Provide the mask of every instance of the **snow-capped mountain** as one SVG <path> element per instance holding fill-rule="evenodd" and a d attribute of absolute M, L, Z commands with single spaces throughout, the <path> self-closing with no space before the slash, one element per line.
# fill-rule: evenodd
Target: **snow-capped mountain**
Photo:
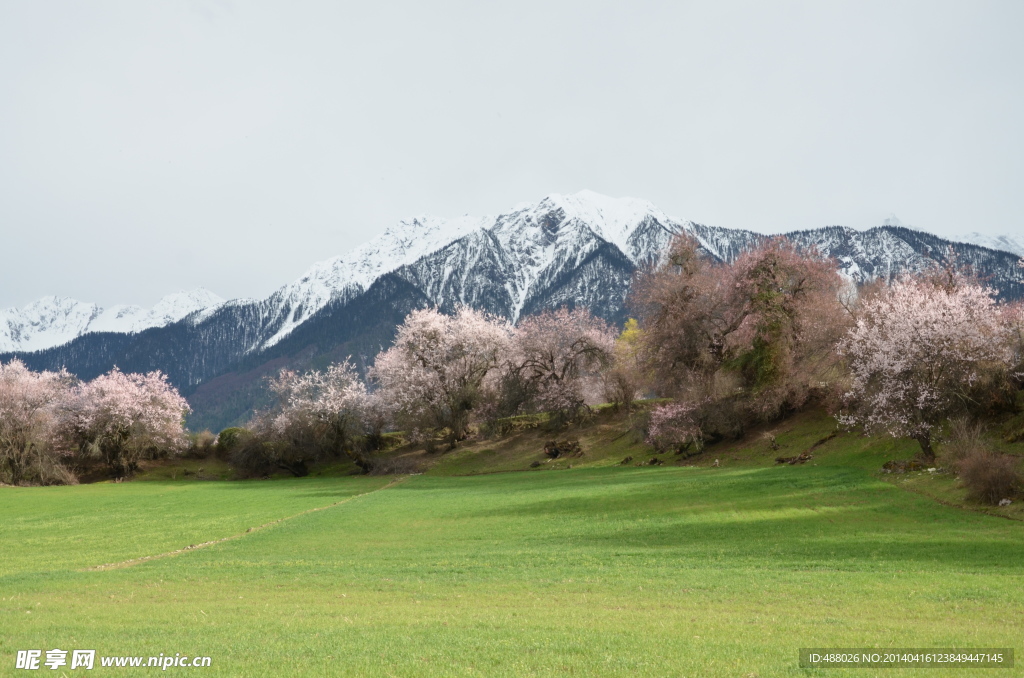
<path fill-rule="evenodd" d="M 425 217 L 403 220 L 369 243 L 311 267 L 303 276 L 264 299 L 224 301 L 205 291 L 172 295 L 150 310 L 119 306 L 105 310 L 68 299 L 49 298 L 0 315 L 0 361 L 15 353 L 35 369 L 66 368 L 86 379 L 118 366 L 127 371 L 164 370 L 195 408 L 193 425 L 215 427 L 241 422 L 262 397 L 262 378 L 283 366 L 302 368 L 352 356 L 363 367 L 392 340 L 395 328 L 411 309 L 434 306 L 448 312 L 463 303 L 515 320 L 549 307 L 582 306 L 613 322 L 623 321 L 628 311 L 626 300 L 636 270 L 660 261 L 672 236 L 685 231 L 695 237 L 708 255 L 725 262 L 767 241 L 771 236 L 675 219 L 644 200 L 608 197 L 587 191 L 569 195 L 550 195 L 535 204 L 521 205 L 497 216 L 448 219 Z M 956 243 L 903 226 L 892 216 L 887 224 L 863 231 L 837 226 L 787 233 L 784 237 L 835 259 L 845 275 L 859 282 L 916 271 L 955 256 L 957 263 L 970 265 L 1007 299 L 1024 298 L 1024 273 L 1018 254 L 970 244 Z"/>
<path fill-rule="evenodd" d="M 118 305 L 104 309 L 95 304 L 62 297 L 48 296 L 20 308 L 0 309 L 0 352 L 36 351 L 66 343 L 86 333 L 101 332 L 135 333 L 150 328 L 164 326 L 194 314 L 200 318 L 222 305 L 224 300 L 208 290 L 198 289 L 174 293 L 163 297 L 151 310 L 129 305 Z"/>
<path fill-rule="evenodd" d="M 515 321 L 528 307 L 531 300 L 565 274 L 584 264 L 600 248 L 612 248 L 629 268 L 656 261 L 673 235 L 683 230 L 694 233 L 711 254 L 727 259 L 764 237 L 751 233 L 712 228 L 672 218 L 647 201 L 630 198 L 612 198 L 589 191 L 568 195 L 551 194 L 535 204 L 520 205 L 498 216 L 445 219 L 423 216 L 397 223 L 380 237 L 344 255 L 314 265 L 304 276 L 256 304 L 267 336 L 248 350 L 257 351 L 273 346 L 330 303 L 355 298 L 385 274 L 394 273 L 421 288 L 433 305 L 445 307 L 458 303 L 482 304 Z"/>
<path fill-rule="evenodd" d="M 1008 252 L 1024 258 L 1024 235 L 990 235 L 975 231 L 959 237 L 955 241 L 978 245 L 989 249 Z M 891 214 L 881 225 L 888 226 L 914 228 L 907 224 L 903 223 L 895 214 Z"/>
<path fill-rule="evenodd" d="M 379 277 L 393 272 L 421 289 L 432 304 L 445 307 L 458 302 L 484 306 L 511 319 L 556 301 L 621 305 L 621 294 L 594 300 L 578 286 L 546 298 L 543 292 L 588 262 L 605 270 L 590 275 L 595 286 L 610 291 L 602 275 L 616 279 L 613 289 L 627 285 L 633 268 L 656 262 L 674 234 L 686 231 L 694 235 L 709 254 L 725 261 L 765 241 L 767 236 L 747 231 L 704 225 L 671 217 L 647 201 L 630 198 L 612 198 L 587 190 L 569 195 L 551 194 L 535 204 L 523 204 L 495 217 L 461 217 L 452 219 L 424 216 L 400 221 L 375 239 L 347 253 L 313 265 L 303 276 L 262 300 L 239 299 L 228 302 L 203 289 L 169 295 L 151 309 L 117 305 L 108 309 L 66 298 L 47 297 L 20 309 L 0 310 L 0 352 L 36 351 L 56 346 L 92 332 L 132 333 L 189 319 L 200 324 L 224 306 L 238 310 L 251 325 L 244 352 L 259 352 L 275 345 L 332 302 L 344 302 L 364 293 Z M 845 274 L 858 281 L 922 268 L 933 254 L 917 240 L 932 237 L 904 227 L 894 214 L 880 227 L 865 232 L 838 226 L 791 233 L 786 236 L 836 258 Z M 974 233 L 964 238 L 968 242 L 1024 256 L 1024 238 L 1017 236 L 992 237 Z M 610 248 L 626 261 L 610 267 L 591 262 L 600 248 Z"/>
<path fill-rule="evenodd" d="M 1024 235 L 1006 235 L 994 236 L 975 232 L 973 232 L 961 238 L 963 242 L 971 243 L 995 250 L 999 250 L 1013 253 L 1020 257 L 1024 257 Z"/>
<path fill-rule="evenodd" d="M 484 226 L 486 220 L 467 216 L 448 220 L 426 215 L 402 221 L 386 230 L 381 236 L 347 253 L 313 265 L 301 278 L 276 291 L 266 302 L 269 323 L 274 327 L 274 332 L 255 348 L 264 348 L 274 345 L 303 322 L 333 300 L 350 298 L 362 292 L 381 275 L 404 265 L 409 264 L 463 236 Z"/>

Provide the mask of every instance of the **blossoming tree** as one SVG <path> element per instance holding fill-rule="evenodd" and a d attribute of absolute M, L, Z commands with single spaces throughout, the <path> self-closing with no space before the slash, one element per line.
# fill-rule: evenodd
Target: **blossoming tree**
<path fill-rule="evenodd" d="M 393 346 L 377 356 L 369 377 L 377 383 L 379 397 L 390 404 L 401 423 L 413 429 L 447 429 L 450 445 L 466 436 L 471 414 L 481 403 L 488 378 L 493 376 L 509 345 L 511 328 L 505 321 L 463 306 L 452 317 L 431 309 L 412 311 L 399 328 Z"/>
<path fill-rule="evenodd" d="M 0 365 L 0 479 L 12 484 L 18 484 L 24 481 L 55 482 L 67 481 L 71 476 L 59 463 L 55 437 L 57 420 L 56 411 L 71 385 L 71 377 L 65 372 L 32 372 L 18 359 Z"/>
<path fill-rule="evenodd" d="M 954 277 L 943 284 L 936 280 L 907 278 L 899 281 L 863 305 L 856 323 L 840 344 L 839 350 L 846 358 L 850 369 L 851 386 L 845 398 L 849 410 L 839 418 L 844 423 L 862 425 L 866 432 L 883 432 L 895 437 L 908 437 L 918 441 L 926 461 L 934 461 L 933 439 L 936 429 L 946 418 L 966 408 L 972 398 L 972 391 L 989 369 L 1005 370 L 1012 356 L 991 289 Z"/>
<path fill-rule="evenodd" d="M 291 370 L 282 370 L 269 386 L 278 399 L 273 409 L 257 418 L 255 427 L 269 443 L 266 462 L 299 476 L 308 475 L 308 463 L 319 457 L 340 454 L 346 455 L 365 471 L 370 471 L 370 462 L 359 450 L 357 438 L 363 433 L 363 422 L 368 400 L 366 388 L 352 364 L 347 361 L 330 365 L 324 372 L 315 370 L 300 374 Z"/>
<path fill-rule="evenodd" d="M 186 401 L 159 370 L 145 374 L 123 373 L 115 367 L 110 372 L 76 386 L 62 407 L 62 432 L 64 440 L 89 455 L 105 462 L 118 477 L 131 475 L 138 469 L 140 459 L 162 452 L 178 453 L 188 445 L 183 426 L 184 416 L 191 410 Z"/>
<path fill-rule="evenodd" d="M 510 356 L 511 368 L 528 387 L 539 409 L 558 413 L 571 419 L 584 404 L 583 384 L 588 372 L 594 372 L 610 363 L 613 355 L 616 335 L 606 322 L 593 316 L 588 310 L 562 308 L 555 311 L 546 311 L 525 319 L 515 330 L 513 348 Z"/>

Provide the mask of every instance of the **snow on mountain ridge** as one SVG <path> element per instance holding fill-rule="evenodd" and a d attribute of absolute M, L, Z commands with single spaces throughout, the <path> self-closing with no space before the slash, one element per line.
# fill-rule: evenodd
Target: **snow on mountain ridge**
<path fill-rule="evenodd" d="M 1024 236 L 1018 235 L 1004 235 L 996 236 L 988 235 L 977 232 L 973 232 L 962 237 L 961 241 L 992 249 L 1010 252 L 1024 258 Z"/>
<path fill-rule="evenodd" d="M 92 304 L 49 298 L 20 310 L 0 311 L 0 351 L 30 351 L 55 346 L 84 333 L 98 331 L 131 332 L 171 323 L 194 312 L 192 322 L 200 323 L 225 307 L 245 316 L 247 353 L 273 346 L 334 300 L 346 301 L 360 295 L 382 276 L 396 271 L 423 292 L 432 304 L 483 303 L 514 320 L 542 304 L 563 303 L 570 293 L 563 290 L 560 302 L 544 296 L 597 256 L 612 277 L 619 276 L 628 283 L 627 264 L 614 263 L 618 255 L 598 252 L 609 244 L 636 266 L 651 264 L 664 256 L 665 247 L 674 234 L 686 230 L 714 257 L 726 262 L 771 237 L 757 233 L 699 224 L 670 217 L 648 201 L 631 198 L 613 198 L 586 190 L 571 194 L 551 194 L 536 203 L 519 205 L 497 216 L 444 218 L 424 216 L 401 220 L 374 239 L 346 253 L 314 264 L 298 279 L 278 289 L 267 298 L 224 301 L 204 291 L 168 296 L 150 311 L 131 306 L 117 306 L 104 310 Z M 838 226 L 786 234 L 791 239 L 837 257 L 846 273 L 860 280 L 919 265 L 921 257 L 899 231 L 894 214 L 883 227 L 862 231 Z M 985 243 L 974 233 L 977 244 L 1024 254 L 1024 243 L 1009 237 Z M 602 273 L 590 270 L 589 289 L 600 296 Z"/>
<path fill-rule="evenodd" d="M 153 327 L 164 326 L 182 319 L 189 315 L 198 311 L 208 314 L 225 303 L 224 299 L 204 288 L 198 288 L 190 291 L 181 291 L 164 296 L 152 309 L 144 309 L 138 306 L 118 305 L 103 310 L 86 331 L 93 332 L 111 332 L 134 333 Z"/>
<path fill-rule="evenodd" d="M 645 255 L 632 239 L 642 225 L 654 222 L 664 226 L 671 224 L 678 230 L 682 225 L 668 217 L 649 202 L 632 198 L 612 198 L 587 190 L 572 194 L 550 194 L 536 204 L 520 206 L 495 218 L 485 230 L 494 236 L 502 251 L 502 258 L 509 260 L 511 277 L 505 284 L 513 305 L 509 310 L 512 321 L 516 321 L 538 285 L 552 280 L 567 269 L 580 264 L 602 241 L 612 244 L 636 264 Z"/>
<path fill-rule="evenodd" d="M 224 304 L 224 300 L 208 290 L 200 289 L 178 292 L 165 296 L 151 310 L 129 305 L 118 305 L 104 309 L 93 303 L 81 302 L 70 298 L 50 296 L 42 298 L 23 307 L 0 310 L 0 351 L 36 351 L 65 343 L 87 332 L 110 332 L 135 333 L 153 327 L 164 326 L 182 319 L 196 312 L 208 313 Z"/>
<path fill-rule="evenodd" d="M 471 232 L 482 228 L 487 219 L 467 216 L 453 219 L 420 216 L 410 219 L 405 219 L 386 229 L 382 235 L 346 253 L 315 264 L 298 280 L 283 287 L 272 295 L 271 300 L 283 309 L 288 309 L 283 322 L 271 337 L 255 348 L 266 348 L 272 346 L 289 334 L 307 318 L 324 307 L 333 299 L 363 291 L 381 276 L 443 247 Z"/>
<path fill-rule="evenodd" d="M 566 195 L 552 194 L 545 199 L 563 208 L 566 212 L 588 224 L 595 234 L 618 247 L 624 253 L 629 253 L 629 238 L 647 217 L 653 217 L 664 223 L 681 223 L 671 218 L 648 201 L 628 197 L 612 198 L 586 189 L 573 194 Z"/>
<path fill-rule="evenodd" d="M 550 194 L 538 203 L 521 205 L 495 217 L 474 217 L 468 215 L 449 219 L 424 215 L 401 221 L 385 230 L 383 234 L 349 252 L 315 264 L 298 280 L 283 287 L 268 300 L 279 307 L 283 320 L 272 336 L 250 350 L 273 346 L 290 333 L 307 318 L 336 298 L 354 295 L 366 289 L 381 276 L 417 261 L 477 231 L 493 233 L 513 256 L 517 275 L 508 284 L 520 310 L 541 272 L 552 265 L 559 224 L 571 220 L 624 251 L 629 252 L 628 240 L 639 225 L 651 215 L 666 221 L 672 221 L 649 202 L 632 198 L 612 198 L 587 190 L 573 194 Z M 549 214 L 560 210 L 565 217 L 558 223 L 539 223 Z"/>

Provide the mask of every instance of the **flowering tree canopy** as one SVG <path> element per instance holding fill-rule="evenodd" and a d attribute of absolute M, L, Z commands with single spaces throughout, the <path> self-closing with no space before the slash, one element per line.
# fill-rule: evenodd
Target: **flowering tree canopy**
<path fill-rule="evenodd" d="M 776 238 L 764 247 L 741 255 L 731 267 L 732 282 L 731 303 L 743 320 L 729 343 L 745 385 L 756 392 L 775 391 L 778 400 L 789 399 L 791 405 L 802 405 L 802 396 L 796 392 L 810 381 L 826 377 L 835 347 L 842 335 L 847 317 L 840 304 L 840 294 L 843 284 L 833 261 L 822 258 L 815 252 L 801 252 L 791 243 Z"/>
<path fill-rule="evenodd" d="M 966 407 L 972 396 L 972 389 L 988 369 L 1004 369 L 1013 357 L 991 290 L 957 277 L 943 284 L 933 280 L 904 278 L 864 303 L 856 323 L 838 348 L 849 364 L 851 385 L 845 399 L 850 410 L 839 418 L 844 423 L 862 425 L 868 433 L 883 432 L 896 437 L 909 437 L 918 441 L 926 458 L 935 459 L 932 444 L 935 429 L 944 419 Z"/>
<path fill-rule="evenodd" d="M 27 480 L 50 481 L 58 451 L 55 445 L 57 409 L 71 385 L 71 377 L 65 372 L 32 372 L 18 359 L 0 365 L 0 479 L 15 485 Z"/>
<path fill-rule="evenodd" d="M 587 373 L 608 365 L 613 355 L 616 335 L 606 322 L 593 316 L 587 309 L 561 309 L 554 311 L 546 311 L 526 319 L 516 328 L 510 360 L 511 367 L 529 387 L 540 409 L 574 415 L 584 403 L 583 390 L 583 378 Z"/>
<path fill-rule="evenodd" d="M 410 313 L 398 330 L 394 345 L 377 356 L 369 376 L 377 383 L 379 396 L 391 404 L 397 416 L 413 428 L 449 429 L 450 443 L 463 439 L 466 435 L 470 414 L 480 403 L 487 378 L 493 375 L 509 345 L 511 328 L 505 321 L 463 306 L 452 317 L 434 310 L 417 310 Z"/>
<path fill-rule="evenodd" d="M 96 458 L 102 459 L 118 476 L 129 475 L 137 470 L 139 461 L 145 456 L 160 451 L 181 451 L 187 444 L 183 426 L 183 418 L 190 410 L 186 401 L 159 370 L 145 374 L 123 373 L 115 367 L 112 371 L 76 386 L 62 408 L 62 426 L 64 439 Z"/>
<path fill-rule="evenodd" d="M 673 448 L 680 450 L 688 448 L 691 444 L 695 445 L 698 452 L 702 449 L 703 441 L 698 420 L 700 405 L 690 402 L 678 401 L 655 407 L 651 411 L 646 441 L 660 451 Z"/>
<path fill-rule="evenodd" d="M 358 451 L 355 438 L 362 434 L 362 424 L 368 399 L 366 388 L 350 362 L 331 364 L 325 371 L 311 371 L 301 374 L 291 370 L 282 370 L 270 384 L 270 390 L 277 396 L 277 404 L 269 411 L 257 416 L 253 426 L 268 439 L 270 447 L 264 450 L 267 464 L 286 469 L 296 475 L 307 475 L 307 463 L 318 457 L 338 453 L 346 454 L 366 472 L 370 467 L 369 461 Z"/>
<path fill-rule="evenodd" d="M 294 420 L 320 419 L 334 422 L 332 426 L 341 426 L 350 431 L 355 431 L 366 396 L 366 388 L 350 362 L 331 364 L 325 371 L 312 371 L 302 374 L 284 369 L 269 387 L 278 397 L 280 406 L 273 420 L 276 429 L 282 431 Z"/>
<path fill-rule="evenodd" d="M 711 396 L 723 370 L 730 373 L 755 395 L 770 396 L 769 411 L 785 401 L 792 406 L 800 405 L 802 386 L 811 381 L 820 381 L 844 327 L 845 316 L 838 300 L 843 283 L 833 263 L 815 254 L 798 251 L 792 244 L 775 239 L 763 247 L 744 253 L 734 263 L 716 264 L 700 253 L 698 241 L 685 234 L 675 238 L 665 265 L 640 280 L 633 298 L 643 321 L 643 357 L 660 394 L 681 395 L 699 400 Z"/>
<path fill-rule="evenodd" d="M 852 320 L 841 304 L 841 292 L 848 287 L 837 271 L 835 262 L 778 238 L 740 255 L 734 262 L 718 263 L 704 253 L 696 239 L 685 233 L 674 239 L 667 259 L 658 269 L 640 276 L 630 299 L 641 318 L 636 364 L 657 395 L 673 397 L 695 409 L 694 418 L 702 423 L 698 435 L 714 438 L 739 435 L 751 422 L 769 420 L 804 406 L 811 397 L 826 400 L 841 388 L 843 373 L 834 349 Z"/>

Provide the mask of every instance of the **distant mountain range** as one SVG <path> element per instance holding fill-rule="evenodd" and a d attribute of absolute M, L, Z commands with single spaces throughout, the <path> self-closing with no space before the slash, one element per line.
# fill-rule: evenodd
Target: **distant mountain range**
<path fill-rule="evenodd" d="M 314 265 L 305 275 L 262 300 L 244 299 L 225 301 L 204 289 L 170 295 L 151 310 L 123 306 L 106 309 L 64 298 L 47 297 L 21 309 L 0 310 L 0 361 L 18 355 L 36 369 L 65 367 L 88 379 L 115 366 L 132 371 L 164 370 L 196 409 L 189 425 L 216 429 L 242 420 L 264 400 L 263 377 L 284 366 L 319 366 L 350 355 L 363 367 L 392 340 L 395 327 L 411 309 L 433 305 L 447 311 L 463 303 L 512 319 L 564 305 L 586 307 L 615 323 L 626 318 L 625 300 L 635 270 L 659 261 L 673 235 L 685 231 L 695 236 L 709 255 L 724 261 L 766 241 L 770 236 L 674 219 L 644 200 L 616 199 L 586 191 L 570 195 L 553 195 L 494 217 L 426 218 L 403 220 L 372 241 L 348 253 Z M 977 233 L 965 237 L 978 243 L 954 243 L 894 222 L 865 231 L 835 226 L 785 234 L 796 243 L 835 258 L 844 274 L 859 282 L 923 269 L 931 258 L 942 262 L 952 255 L 962 264 L 970 265 L 1007 299 L 1024 298 L 1024 270 L 1019 265 L 1024 247 L 1020 238 L 987 239 Z"/>
<path fill-rule="evenodd" d="M 137 306 L 119 305 L 104 309 L 95 304 L 62 297 L 47 296 L 20 309 L 14 308 L 0 310 L 0 351 L 36 351 L 64 344 L 82 335 L 97 332 L 135 333 L 155 327 L 163 327 L 197 313 L 195 320 L 201 320 L 203 313 L 214 310 L 224 303 L 223 299 L 205 289 L 199 289 L 170 294 L 159 301 L 153 309 L 143 309 Z"/>

